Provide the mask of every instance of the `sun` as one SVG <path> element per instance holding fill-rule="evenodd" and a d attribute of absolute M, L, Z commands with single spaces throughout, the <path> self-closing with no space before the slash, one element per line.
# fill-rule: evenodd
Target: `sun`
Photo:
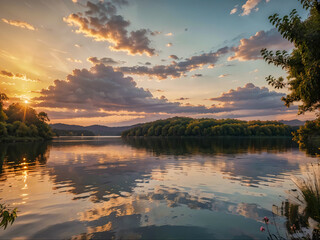
<path fill-rule="evenodd" d="M 24 103 L 27 104 L 30 102 L 27 100 L 25 100 Z"/>

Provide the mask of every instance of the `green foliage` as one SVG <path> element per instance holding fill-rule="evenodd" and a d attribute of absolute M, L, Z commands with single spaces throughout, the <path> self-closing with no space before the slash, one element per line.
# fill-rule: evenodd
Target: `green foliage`
<path fill-rule="evenodd" d="M 7 136 L 8 134 L 6 126 L 6 124 L 2 122 L 0 122 L 0 136 Z"/>
<path fill-rule="evenodd" d="M 299 143 L 300 146 L 305 147 L 314 141 L 312 140 L 320 137 L 320 118 L 317 119 L 312 121 L 308 121 L 296 131 L 297 132 L 293 134 L 294 136 L 293 140 L 294 140 Z"/>
<path fill-rule="evenodd" d="M 6 94 L 2 93 L 0 93 L 0 122 L 2 122 L 8 119 L 7 118 L 7 117 L 3 110 L 3 101 L 9 100 L 8 99 L 8 98 Z"/>
<path fill-rule="evenodd" d="M 291 132 L 295 129 L 276 121 L 244 121 L 233 119 L 210 119 L 206 118 L 200 119 L 196 119 L 181 117 L 175 117 L 173 118 L 146 123 L 137 127 L 127 130 L 122 133 L 122 137 L 131 136 L 291 136 Z"/>
<path fill-rule="evenodd" d="M 12 210 L 11 211 L 7 209 L 7 207 L 1 204 L 0 205 L 0 227 L 6 229 L 9 224 L 13 224 L 13 223 L 17 217 L 17 210 L 16 208 Z"/>
<path fill-rule="evenodd" d="M 37 113 L 36 110 L 30 107 L 24 106 L 18 103 L 14 103 L 9 105 L 7 109 L 3 109 L 3 101 L 8 99 L 6 95 L 0 92 L 0 140 L 4 139 L 11 139 L 15 137 L 20 138 L 35 138 L 50 139 L 54 134 L 51 129 L 47 122 L 49 121 L 48 115 L 44 112 Z"/>
<path fill-rule="evenodd" d="M 270 75 L 266 79 L 269 84 L 277 89 L 287 87 L 290 93 L 282 99 L 287 107 L 296 102 L 302 103 L 299 107 L 299 114 L 309 111 L 320 110 L 320 50 L 319 46 L 320 40 L 320 3 L 315 0 L 300 0 L 300 1 L 304 8 L 310 11 L 309 17 L 304 21 L 302 21 L 296 10 L 292 10 L 290 14 L 281 18 L 277 13 L 269 17 L 270 22 L 274 25 L 283 37 L 294 44 L 294 50 L 289 54 L 288 52 L 279 50 L 275 52 L 262 48 L 261 53 L 266 62 L 282 68 L 287 71 L 287 81 L 282 77 L 277 79 Z"/>

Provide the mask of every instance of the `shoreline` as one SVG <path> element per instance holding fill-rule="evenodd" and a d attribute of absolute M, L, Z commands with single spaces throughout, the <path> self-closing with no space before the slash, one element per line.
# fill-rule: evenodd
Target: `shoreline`
<path fill-rule="evenodd" d="M 0 143 L 7 143 L 24 142 L 38 142 L 43 141 L 52 140 L 52 138 L 48 139 L 47 139 L 40 137 L 21 137 L 9 136 L 7 137 L 0 137 Z"/>

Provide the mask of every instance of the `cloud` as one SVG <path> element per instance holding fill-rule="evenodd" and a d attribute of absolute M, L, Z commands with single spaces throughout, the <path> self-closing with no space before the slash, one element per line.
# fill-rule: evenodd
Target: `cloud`
<path fill-rule="evenodd" d="M 166 33 L 165 36 L 173 36 L 173 33 L 169 32 L 170 33 Z"/>
<path fill-rule="evenodd" d="M 180 101 L 189 100 L 189 98 L 181 97 L 175 100 Z"/>
<path fill-rule="evenodd" d="M 236 60 L 242 61 L 262 59 L 261 52 L 260 54 L 261 49 L 265 48 L 272 49 L 282 49 L 289 50 L 293 48 L 293 44 L 285 39 L 278 33 L 276 29 L 272 29 L 268 31 L 258 31 L 255 35 L 248 38 L 244 38 L 240 40 L 239 46 L 233 48 L 235 55 L 228 58 L 229 61 Z"/>
<path fill-rule="evenodd" d="M 219 75 L 219 78 L 223 78 L 229 76 L 231 74 L 223 74 Z"/>
<path fill-rule="evenodd" d="M 169 43 L 165 46 L 170 47 L 174 45 L 171 43 Z"/>
<path fill-rule="evenodd" d="M 4 71 L 6 70 L 1 70 L 0 73 L 1 75 L 12 78 L 13 76 L 14 78 L 14 74 L 12 72 Z"/>
<path fill-rule="evenodd" d="M 125 51 L 132 55 L 141 54 L 139 55 L 146 54 L 150 56 L 155 54 L 155 49 L 150 46 L 150 41 L 147 34 L 151 34 L 151 30 L 143 29 L 130 32 L 126 29 L 130 26 L 130 22 L 124 19 L 121 15 L 117 15 L 117 8 L 112 2 L 103 2 L 93 3 L 88 1 L 86 6 L 88 10 L 83 13 L 74 13 L 63 19 L 70 25 L 77 27 L 76 33 L 81 33 L 88 37 L 91 37 L 98 41 L 106 41 L 112 44 L 114 44 L 108 48 L 115 51 Z M 112 1 L 119 5 L 127 4 L 127 1 L 119 1 Z"/>
<path fill-rule="evenodd" d="M 256 6 L 262 1 L 260 0 L 247 0 L 245 4 L 243 5 L 242 6 L 243 11 L 241 15 L 243 16 L 248 15 L 250 14 L 252 10 L 256 8 Z"/>
<path fill-rule="evenodd" d="M 3 82 L 0 84 L 12 86 L 16 84 L 15 83 L 9 82 Z"/>
<path fill-rule="evenodd" d="M 39 82 L 39 80 L 29 79 L 25 74 L 15 73 L 10 72 L 5 70 L 1 70 L 0 72 L 0 76 L 1 74 L 2 76 L 14 79 L 16 79 L 28 82 Z"/>
<path fill-rule="evenodd" d="M 65 58 L 69 61 L 75 63 L 82 63 L 82 61 L 77 59 L 69 58 Z"/>
<path fill-rule="evenodd" d="M 192 74 L 192 78 L 202 77 L 204 75 L 200 74 L 194 74 L 193 76 Z"/>
<path fill-rule="evenodd" d="M 265 87 L 258 87 L 251 83 L 247 83 L 244 87 L 239 87 L 234 90 L 232 89 L 227 92 L 222 93 L 219 97 L 214 97 L 209 100 L 214 101 L 220 102 L 216 105 L 211 106 L 218 112 L 230 112 L 242 110 L 262 110 L 266 116 L 265 110 L 273 111 L 275 114 L 278 110 L 278 113 L 285 113 L 288 109 L 284 105 L 280 98 L 286 95 L 284 93 L 280 93 L 273 91 L 269 91 L 269 89 Z M 251 114 L 256 114 L 255 112 Z"/>
<path fill-rule="evenodd" d="M 171 59 L 178 60 L 180 59 L 175 55 L 171 55 L 169 56 Z"/>
<path fill-rule="evenodd" d="M 238 9 L 237 10 L 238 5 L 237 5 L 230 11 L 230 15 L 231 15 L 236 13 Z"/>
<path fill-rule="evenodd" d="M 75 110 L 71 111 L 67 109 L 68 110 L 63 110 L 59 111 L 49 110 L 45 109 L 45 111 L 49 116 L 53 116 L 53 119 L 59 119 L 78 118 L 86 118 L 105 117 L 110 116 L 110 114 L 103 112 L 87 110 Z"/>
<path fill-rule="evenodd" d="M 36 30 L 36 28 L 32 25 L 26 22 L 17 20 L 10 20 L 3 18 L 2 17 L 2 21 L 10 25 L 26 29 L 31 30 Z"/>
<path fill-rule="evenodd" d="M 108 58 L 106 57 L 98 59 L 97 57 L 90 57 L 86 60 L 89 62 L 95 65 L 97 64 L 112 65 L 116 65 L 121 64 L 126 62 L 123 61 L 117 61 L 111 58 Z"/>
<path fill-rule="evenodd" d="M 124 111 L 150 113 L 210 113 L 212 110 L 203 106 L 183 106 L 178 102 L 170 102 L 164 97 L 156 98 L 147 90 L 137 87 L 135 81 L 130 77 L 124 77 L 122 72 L 114 71 L 113 67 L 101 64 L 93 66 L 90 70 L 84 69 L 80 70 L 78 69 L 74 70 L 72 74 L 67 76 L 66 81 L 60 80 L 55 80 L 53 84 L 46 89 L 42 89 L 40 93 L 40 97 L 33 99 L 38 102 L 37 107 L 56 108 L 62 108 L 81 111 L 94 111 L 101 114 L 101 111 Z"/>
<path fill-rule="evenodd" d="M 130 77 L 125 77 L 122 72 L 115 71 L 113 67 L 101 64 L 95 66 L 90 69 L 74 70 L 73 73 L 67 76 L 66 80 L 55 80 L 53 85 L 41 90 L 41 96 L 33 99 L 37 107 L 45 108 L 52 112 L 55 118 L 71 118 L 102 117 L 115 114 L 115 112 L 124 111 L 131 113 L 146 115 L 155 114 L 178 114 L 186 116 L 194 115 L 196 116 L 207 115 L 212 117 L 231 116 L 243 117 L 254 116 L 266 116 L 290 113 L 290 112 L 279 99 L 286 94 L 270 91 L 264 87 L 257 87 L 253 84 L 249 83 L 242 87 L 222 93 L 219 97 L 210 98 L 211 101 L 218 102 L 210 107 L 206 107 L 202 105 L 195 106 L 188 103 L 183 105 L 179 102 L 171 102 L 164 96 L 157 98 L 152 95 L 150 91 L 138 87 L 135 81 Z M 189 99 L 181 97 L 177 101 L 183 101 Z M 62 113 L 57 113 L 59 109 L 63 109 Z"/>
<path fill-rule="evenodd" d="M 166 79 L 169 77 L 178 78 L 193 70 L 199 69 L 204 66 L 208 65 L 213 67 L 216 62 L 218 61 L 221 56 L 229 52 L 230 49 L 227 47 L 225 47 L 220 49 L 215 52 L 204 53 L 199 55 L 196 55 L 179 62 L 173 61 L 168 65 L 154 65 L 153 67 L 141 66 L 125 67 L 121 67 L 117 68 L 117 70 L 127 74 L 144 75 L 151 77 L 156 77 L 159 79 Z"/>
<path fill-rule="evenodd" d="M 155 36 L 161 34 L 161 32 L 159 31 L 152 31 L 149 33 L 153 36 Z"/>

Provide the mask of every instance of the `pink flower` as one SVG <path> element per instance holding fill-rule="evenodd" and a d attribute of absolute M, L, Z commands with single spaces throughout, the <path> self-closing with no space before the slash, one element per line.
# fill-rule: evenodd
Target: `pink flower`
<path fill-rule="evenodd" d="M 265 229 L 262 225 L 260 228 L 261 233 L 262 232 L 266 231 L 265 230 Z"/>
<path fill-rule="evenodd" d="M 268 223 L 269 221 L 268 217 L 264 217 L 263 219 L 265 223 Z"/>

